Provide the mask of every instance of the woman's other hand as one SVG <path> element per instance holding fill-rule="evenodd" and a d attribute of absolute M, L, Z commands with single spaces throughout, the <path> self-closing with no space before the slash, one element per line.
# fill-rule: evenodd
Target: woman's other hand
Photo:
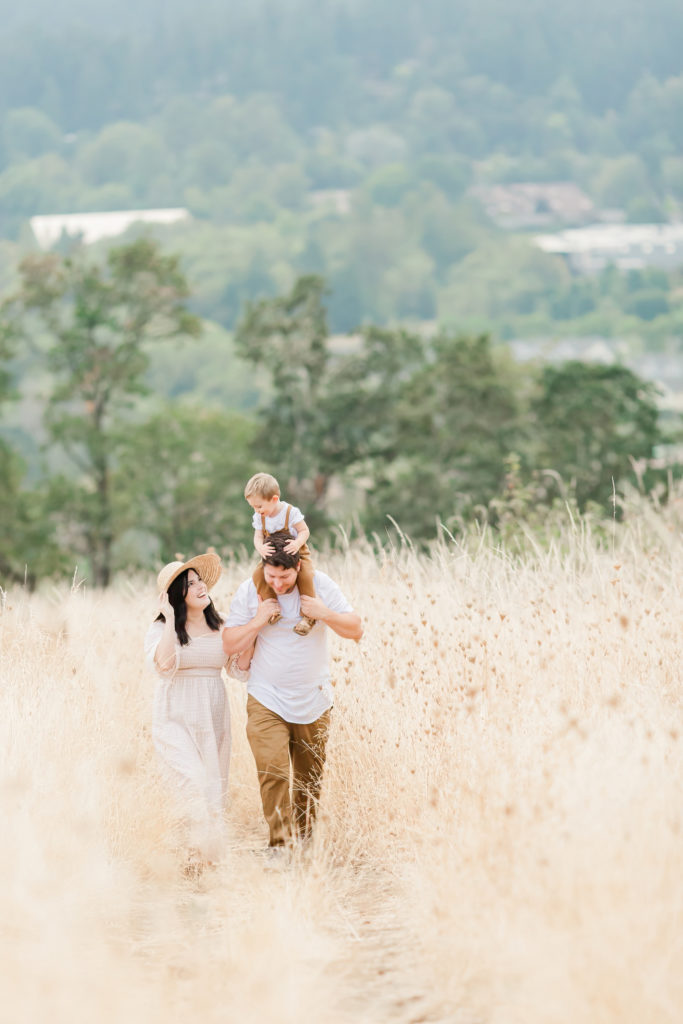
<path fill-rule="evenodd" d="M 169 598 L 168 591 L 163 591 L 159 597 L 159 612 L 164 615 L 166 622 L 175 625 L 175 613 Z"/>

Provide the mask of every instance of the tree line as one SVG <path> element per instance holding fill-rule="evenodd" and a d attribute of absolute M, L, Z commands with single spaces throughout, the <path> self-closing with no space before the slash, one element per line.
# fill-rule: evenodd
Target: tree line
<path fill-rule="evenodd" d="M 614 490 L 633 477 L 633 459 L 647 464 L 661 438 L 654 387 L 624 367 L 570 363 L 521 368 L 486 335 L 467 336 L 445 330 L 429 335 L 404 329 L 367 326 L 343 345 L 328 332 L 325 282 L 318 276 L 302 276 L 287 293 L 246 306 L 234 336 L 240 357 L 265 383 L 259 408 L 251 415 L 192 402 L 162 401 L 148 390 L 150 354 L 170 337 L 190 351 L 203 325 L 188 309 L 189 287 L 177 260 L 152 241 L 143 239 L 111 249 L 102 262 L 85 253 L 28 255 L 17 270 L 18 286 L 2 306 L 0 317 L 0 401 L 10 403 L 17 359 L 26 346 L 34 349 L 47 385 L 42 418 L 45 460 L 42 477 L 30 482 L 7 436 L 0 447 L 0 490 L 5 528 L 0 544 L 0 573 L 5 582 L 73 572 L 75 563 L 96 585 L 107 586 L 115 570 L 153 564 L 211 545 L 226 555 L 249 543 L 250 525 L 242 494 L 244 480 L 260 467 L 277 474 L 289 498 L 305 509 L 319 543 L 334 536 L 335 524 L 383 537 L 397 525 L 417 543 L 430 543 L 443 528 L 455 533 L 474 520 L 500 524 L 523 488 L 534 507 L 570 500 L 580 512 L 593 505 L 609 508 Z"/>
<path fill-rule="evenodd" d="M 329 316 L 333 330 L 348 331 L 361 322 L 387 324 L 400 319 L 452 321 L 454 311 L 503 335 L 544 333 L 636 335 L 653 348 L 681 338 L 682 296 L 680 267 L 636 285 L 624 275 L 603 275 L 599 282 L 575 280 L 559 258 L 541 253 L 530 238 L 500 230 L 470 193 L 470 185 L 564 179 L 580 184 L 599 208 L 616 208 L 635 223 L 679 218 L 683 200 L 683 162 L 677 125 L 683 124 L 683 77 L 661 83 L 651 79 L 638 86 L 619 118 L 609 113 L 593 125 L 570 82 L 561 82 L 546 95 L 522 101 L 514 90 L 505 92 L 506 117 L 501 116 L 501 97 L 496 82 L 477 79 L 468 101 L 441 87 L 407 86 L 380 117 L 368 125 L 354 114 L 341 124 L 296 129 L 281 96 L 175 95 L 142 122 L 114 120 L 95 131 L 68 133 L 41 108 L 11 108 L 0 117 L 0 240 L 0 293 L 5 293 L 16 252 L 36 246 L 27 222 L 35 214 L 182 206 L 191 212 L 191 222 L 163 232 L 165 242 L 182 253 L 183 264 L 197 284 L 191 303 L 194 312 L 233 330 L 245 301 L 282 292 L 301 274 L 322 273 L 330 285 Z M 470 121 L 482 138 L 472 143 Z M 335 193 L 342 194 L 342 210 L 335 205 Z"/>
<path fill-rule="evenodd" d="M 235 6 L 204 0 L 189 12 L 178 3 L 123 4 L 114 18 L 73 0 L 58 9 L 32 0 L 22 11 L 9 8 L 0 45 L 0 240 L 0 295 L 10 287 L 16 253 L 34 245 L 26 223 L 33 214 L 171 206 L 187 206 L 194 220 L 164 235 L 165 243 L 182 253 L 183 265 L 197 285 L 189 304 L 196 314 L 233 330 L 246 301 L 285 292 L 299 275 L 321 273 L 329 283 L 328 314 L 333 331 L 349 331 L 357 325 L 436 320 L 508 336 L 605 334 L 642 340 L 646 347 L 680 346 L 683 305 L 680 268 L 649 280 L 605 273 L 598 281 L 576 281 L 558 259 L 540 253 L 528 239 L 500 231 L 468 191 L 473 184 L 568 180 L 582 186 L 598 208 L 617 210 L 632 223 L 680 219 L 683 202 L 683 81 L 677 45 L 683 14 L 670 0 L 657 0 L 647 11 L 635 0 L 608 9 L 584 2 L 572 6 L 404 0 L 399 18 L 387 0 L 278 1 Z M 325 193 L 344 192 L 343 211 Z"/>
<path fill-rule="evenodd" d="M 209 94 L 220 88 L 241 97 L 256 92 L 281 92 L 297 125 L 338 124 L 353 106 L 367 123 L 395 100 L 395 94 L 380 86 L 416 73 L 421 81 L 451 88 L 470 78 L 485 77 L 523 96 L 545 94 L 560 77 L 570 77 L 590 113 L 617 110 L 646 69 L 663 79 L 680 74 L 679 40 L 683 31 L 683 13 L 672 0 L 655 0 L 646 7 L 638 0 L 622 0 L 618 5 L 598 6 L 586 0 L 567 6 L 481 0 L 476 5 L 464 0 L 403 0 L 399 9 L 389 0 L 294 0 L 228 5 L 202 0 L 189 9 L 175 0 L 151 0 L 143 6 L 129 2 L 118 4 L 116 14 L 89 6 L 84 18 L 82 3 L 65 2 L 57 8 L 43 0 L 32 0 L 20 9 L 7 3 L 0 54 L 0 95 L 8 107 L 37 106 L 64 122 L 64 131 L 96 128 L 115 118 L 140 120 L 167 97 L 195 90 Z"/>

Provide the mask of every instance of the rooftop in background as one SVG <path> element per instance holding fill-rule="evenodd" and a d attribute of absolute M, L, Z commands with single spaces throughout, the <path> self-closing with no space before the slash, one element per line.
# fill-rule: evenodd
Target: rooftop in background
<path fill-rule="evenodd" d="M 559 225 L 582 224 L 595 220 L 598 215 L 592 200 L 576 185 L 570 182 L 542 183 L 530 183 L 500 184 L 488 186 L 474 186 L 469 193 L 480 201 L 490 219 L 501 227 L 511 229 L 529 228 Z"/>
<path fill-rule="evenodd" d="M 190 218 L 189 212 L 182 208 L 81 213 L 33 216 L 29 221 L 38 245 L 43 249 L 48 249 L 59 241 L 62 236 L 76 237 L 80 236 L 85 244 L 90 244 L 105 238 L 122 234 L 132 225 L 139 222 L 161 224 L 170 224 Z"/>
<path fill-rule="evenodd" d="M 598 272 L 610 264 L 624 270 L 655 266 L 670 269 L 683 264 L 683 223 L 671 224 L 600 224 L 536 236 L 535 243 L 546 252 L 561 255 L 566 259 L 572 269 L 580 273 Z"/>

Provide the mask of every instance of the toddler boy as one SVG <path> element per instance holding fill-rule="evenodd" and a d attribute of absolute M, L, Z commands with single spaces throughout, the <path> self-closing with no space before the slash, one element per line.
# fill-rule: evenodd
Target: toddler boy
<path fill-rule="evenodd" d="M 250 478 L 244 490 L 245 498 L 254 511 L 252 522 L 254 529 L 254 547 L 262 558 L 273 553 L 273 546 L 268 543 L 269 534 L 282 530 L 288 530 L 292 538 L 285 547 L 286 552 L 298 552 L 301 560 L 297 585 L 300 595 L 316 597 L 313 581 L 314 568 L 306 542 L 310 534 L 302 513 L 298 508 L 281 500 L 279 484 L 271 474 L 259 473 Z M 277 596 L 264 579 L 263 565 L 259 564 L 252 578 L 261 599 L 273 598 Z M 316 620 L 303 616 L 293 629 L 300 636 L 308 635 Z M 282 616 L 277 613 L 269 618 L 270 624 L 275 624 Z"/>

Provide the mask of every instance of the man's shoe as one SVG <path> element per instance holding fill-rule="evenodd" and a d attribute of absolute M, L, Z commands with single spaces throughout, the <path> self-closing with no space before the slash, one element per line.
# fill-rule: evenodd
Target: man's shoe
<path fill-rule="evenodd" d="M 316 620 L 304 616 L 293 628 L 293 631 L 300 636 L 304 636 L 308 635 L 315 624 Z"/>
<path fill-rule="evenodd" d="M 207 865 L 200 853 L 196 850 L 189 850 L 187 859 L 183 867 L 183 874 L 188 880 L 195 881 L 199 880 L 202 876 Z"/>
<path fill-rule="evenodd" d="M 275 625 L 282 617 L 281 613 L 277 612 L 269 617 L 268 622 L 271 625 Z"/>
<path fill-rule="evenodd" d="M 268 846 L 263 852 L 265 862 L 269 869 L 282 870 L 290 863 L 291 857 L 289 846 L 284 845 Z"/>

